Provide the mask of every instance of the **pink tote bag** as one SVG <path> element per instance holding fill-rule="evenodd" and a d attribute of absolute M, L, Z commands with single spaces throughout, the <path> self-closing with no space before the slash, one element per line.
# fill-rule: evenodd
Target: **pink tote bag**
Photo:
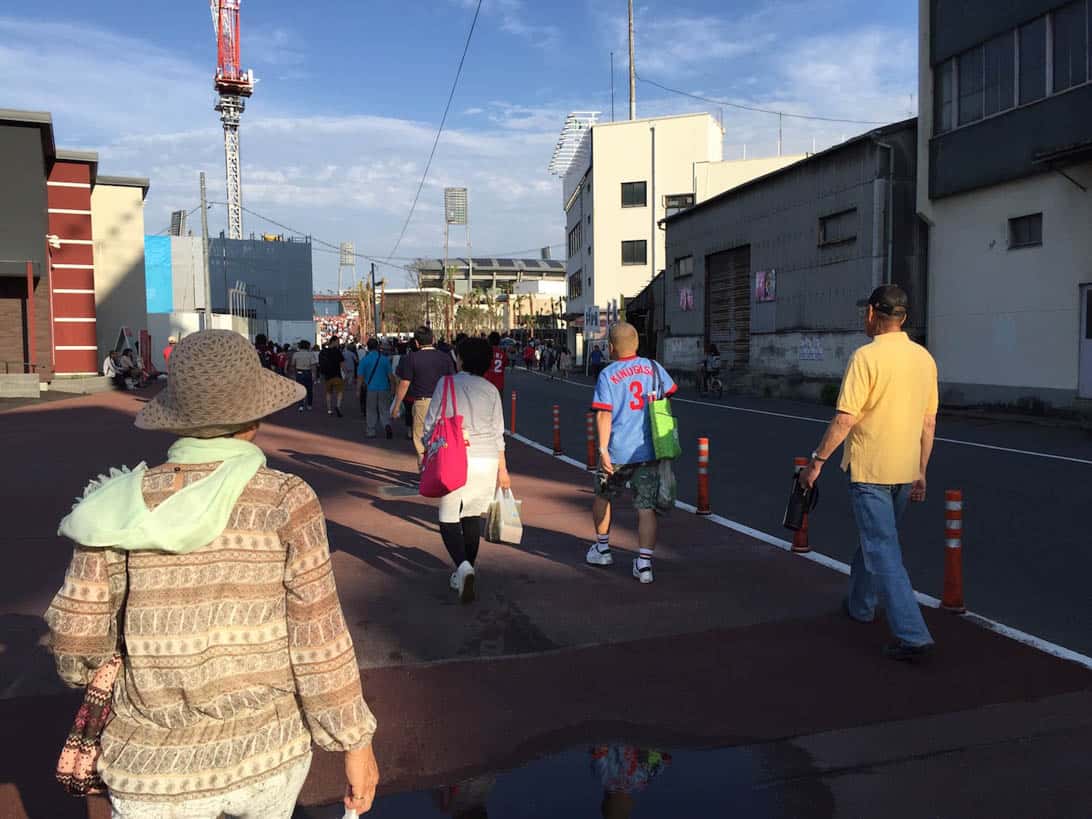
<path fill-rule="evenodd" d="M 419 492 L 424 497 L 436 498 L 444 496 L 464 486 L 467 479 L 467 449 L 463 431 L 463 418 L 458 414 L 453 376 L 445 376 L 443 383 L 442 400 L 437 420 L 425 445 L 426 450 L 420 475 Z M 451 415 L 447 415 L 449 390 L 451 394 Z"/>

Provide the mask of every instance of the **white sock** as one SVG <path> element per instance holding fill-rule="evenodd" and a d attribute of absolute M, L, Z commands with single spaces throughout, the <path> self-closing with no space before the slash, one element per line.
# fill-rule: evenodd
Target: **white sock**
<path fill-rule="evenodd" d="M 609 540 L 609 533 L 607 534 L 597 534 L 597 551 L 602 554 L 608 553 L 610 551 Z"/>
<path fill-rule="evenodd" d="M 654 551 L 653 549 L 640 548 L 637 563 L 638 568 L 643 568 L 650 567 Z"/>

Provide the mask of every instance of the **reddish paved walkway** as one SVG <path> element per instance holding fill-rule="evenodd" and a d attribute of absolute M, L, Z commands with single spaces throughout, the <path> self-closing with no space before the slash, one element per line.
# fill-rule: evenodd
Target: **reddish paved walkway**
<path fill-rule="evenodd" d="M 296 472 L 316 486 L 326 509 L 339 589 L 364 672 L 365 693 L 381 721 L 377 742 L 386 791 L 399 791 L 446 783 L 485 769 L 516 764 L 534 755 L 608 737 L 678 746 L 789 744 L 806 751 L 808 775 L 829 777 L 839 805 L 851 815 L 873 785 L 848 786 L 846 772 L 877 765 L 925 761 L 920 777 L 954 793 L 967 791 L 969 782 L 948 782 L 927 762 L 958 750 L 972 785 L 1001 799 L 1032 799 L 1013 777 L 1042 773 L 1070 807 L 1092 804 L 1088 782 L 1062 755 L 1068 742 L 1087 748 L 1092 737 L 1092 674 L 941 613 L 925 612 L 939 646 L 933 661 L 917 668 L 881 659 L 885 628 L 848 623 L 837 610 L 845 578 L 702 520 L 677 512 L 665 526 L 654 585 L 644 588 L 631 579 L 625 554 L 610 570 L 586 567 L 581 560 L 590 534 L 588 479 L 576 469 L 515 443 L 509 457 L 517 494 L 524 499 L 525 541 L 520 548 L 483 544 L 477 605 L 458 606 L 447 589 L 448 564 L 436 530 L 434 503 L 399 491 L 412 485 L 413 460 L 405 440 L 364 442 L 355 410 L 341 421 L 316 413 L 282 412 L 258 437 L 273 466 Z M 62 577 L 70 549 L 54 536 L 55 526 L 89 476 L 111 465 L 161 458 L 170 438 L 137 431 L 130 425 L 139 397 L 107 394 L 0 413 L 0 439 L 5 465 L 0 503 L 9 557 L 0 576 L 0 726 L 0 817 L 106 815 L 105 805 L 64 798 L 51 780 L 51 765 L 79 696 L 60 688 L 40 639 L 45 630 L 40 617 Z M 319 754 L 302 801 L 310 805 L 335 798 L 340 789 L 339 760 Z M 632 515 L 620 509 L 614 545 L 633 549 Z M 1038 812 L 1042 802 L 1029 802 L 1027 815 L 1085 815 L 1089 812 Z M 1042 750 L 1030 761 L 1020 756 L 1030 741 Z"/>

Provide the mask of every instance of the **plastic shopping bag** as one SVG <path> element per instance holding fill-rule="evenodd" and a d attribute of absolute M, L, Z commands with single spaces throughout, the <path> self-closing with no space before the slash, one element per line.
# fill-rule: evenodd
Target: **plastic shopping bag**
<path fill-rule="evenodd" d="M 504 490 L 498 489 L 488 512 L 486 531 L 486 538 L 492 542 L 519 545 L 522 539 L 523 529 L 521 517 L 521 501 L 516 500 L 511 490 Z"/>
<path fill-rule="evenodd" d="M 653 360 L 654 379 L 653 384 L 653 394 L 647 404 L 655 458 L 659 460 L 678 458 L 681 453 L 677 421 L 672 412 L 670 402 L 664 394 L 660 372 L 660 365 Z"/>
<path fill-rule="evenodd" d="M 665 513 L 674 508 L 677 497 L 677 483 L 671 460 L 660 460 L 658 465 L 659 475 L 659 487 L 656 505 L 659 512 Z"/>

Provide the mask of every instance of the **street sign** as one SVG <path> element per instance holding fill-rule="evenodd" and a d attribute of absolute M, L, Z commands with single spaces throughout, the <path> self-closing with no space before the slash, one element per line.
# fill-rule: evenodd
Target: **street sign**
<path fill-rule="evenodd" d="M 584 313 L 584 336 L 594 335 L 598 335 L 600 328 L 600 309 L 598 305 L 586 306 Z"/>

